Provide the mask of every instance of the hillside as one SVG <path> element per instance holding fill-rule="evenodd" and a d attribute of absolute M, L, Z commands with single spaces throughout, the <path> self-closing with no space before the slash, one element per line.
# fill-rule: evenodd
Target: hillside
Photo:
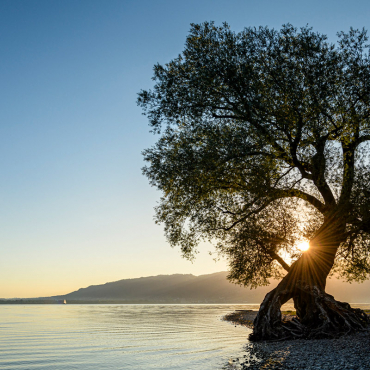
<path fill-rule="evenodd" d="M 258 292 L 237 286 L 228 282 L 226 278 L 227 272 L 221 272 L 217 273 L 199 276 L 178 274 L 170 275 L 163 275 L 133 279 L 126 279 L 101 285 L 90 286 L 62 296 L 51 297 L 58 300 L 66 299 L 68 301 L 115 301 L 125 303 L 258 303 L 263 297 L 269 289 L 259 289 Z"/>
<path fill-rule="evenodd" d="M 69 303 L 241 303 L 260 304 L 266 294 L 276 286 L 277 282 L 273 281 L 269 286 L 251 290 L 231 283 L 226 278 L 228 272 L 220 272 L 212 274 L 196 276 L 188 274 L 163 275 L 130 279 L 125 279 L 100 285 L 94 285 L 63 295 L 39 298 L 10 300 L 0 300 L 0 304 L 5 303 L 59 303 L 65 300 Z M 330 294 L 334 295 L 337 300 L 353 303 L 370 303 L 370 281 L 360 284 L 352 284 L 344 283 L 336 279 L 328 279 L 326 291 Z"/>
<path fill-rule="evenodd" d="M 231 283 L 226 278 L 228 272 L 219 272 L 212 274 L 196 276 L 188 274 L 163 275 L 133 279 L 126 279 L 101 285 L 90 286 L 65 295 L 52 297 L 59 300 L 65 299 L 69 302 L 73 301 L 104 302 L 139 303 L 255 303 L 259 304 L 267 293 L 276 286 L 277 282 L 273 280 L 272 285 L 251 290 Z M 344 283 L 336 279 L 328 279 L 327 286 L 327 292 L 334 295 L 336 299 L 354 303 L 370 303 L 370 281 L 360 284 L 352 284 Z"/>

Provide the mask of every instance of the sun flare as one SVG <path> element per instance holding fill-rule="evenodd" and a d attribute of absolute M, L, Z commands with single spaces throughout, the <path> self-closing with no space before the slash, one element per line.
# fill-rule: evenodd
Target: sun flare
<path fill-rule="evenodd" d="M 301 252 L 304 252 L 308 250 L 309 248 L 309 243 L 307 242 L 302 242 L 298 244 L 297 247 Z"/>

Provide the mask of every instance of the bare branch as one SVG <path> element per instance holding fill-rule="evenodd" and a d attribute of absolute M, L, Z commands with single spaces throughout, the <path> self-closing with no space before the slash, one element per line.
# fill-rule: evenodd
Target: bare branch
<path fill-rule="evenodd" d="M 326 210 L 326 206 L 319 200 L 315 197 L 301 190 L 297 189 L 288 189 L 284 190 L 283 189 L 279 190 L 274 190 L 276 197 L 279 198 L 294 197 L 302 199 L 306 201 L 312 205 L 320 212 L 323 214 Z"/>
<path fill-rule="evenodd" d="M 370 141 L 370 135 L 364 135 L 360 137 L 359 137 L 356 142 L 356 146 L 357 146 L 364 142 L 369 141 Z"/>
<path fill-rule="evenodd" d="M 288 272 L 290 271 L 290 267 L 277 253 L 270 250 L 266 252 L 271 256 L 271 258 L 279 262 L 282 267 Z"/>

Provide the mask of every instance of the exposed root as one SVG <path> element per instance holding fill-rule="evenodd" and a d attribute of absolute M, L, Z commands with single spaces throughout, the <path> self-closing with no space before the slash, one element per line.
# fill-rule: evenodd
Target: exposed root
<path fill-rule="evenodd" d="M 291 294 L 294 299 L 293 292 L 275 289 L 267 294 L 254 321 L 254 328 L 253 332 L 250 336 L 250 340 L 254 341 L 265 340 L 279 340 L 304 338 L 308 339 L 333 338 L 363 330 L 367 327 L 370 321 L 365 312 L 359 309 L 354 309 L 347 303 L 337 301 L 330 295 L 321 290 L 316 286 L 310 286 L 297 282 L 294 294 L 300 291 L 300 299 L 296 301 L 304 308 L 296 311 L 303 312 L 305 316 L 285 322 L 281 320 L 281 314 L 280 309 L 283 301 L 284 303 Z"/>
<path fill-rule="evenodd" d="M 315 302 L 319 312 L 319 324 L 309 327 L 307 338 L 333 338 L 344 335 L 363 330 L 369 325 L 369 319 L 365 312 L 360 309 L 353 309 L 348 303 L 336 301 L 333 296 L 321 291 L 315 287 L 312 290 L 315 298 Z"/>

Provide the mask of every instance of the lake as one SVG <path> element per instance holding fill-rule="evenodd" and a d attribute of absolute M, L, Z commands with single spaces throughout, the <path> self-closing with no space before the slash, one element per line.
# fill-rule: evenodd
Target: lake
<path fill-rule="evenodd" d="M 15 370 L 34 370 L 38 369 L 51 370 L 73 369 L 86 370 L 122 369 L 149 370 L 155 369 L 182 370 L 208 370 L 226 369 L 230 360 L 238 358 L 242 359 L 249 354 L 244 350 L 250 329 L 222 321 L 222 316 L 237 309 L 258 309 L 260 305 L 70 305 L 0 305 L 0 369 Z M 283 310 L 292 309 L 292 305 L 284 305 Z M 352 305 L 367 309 L 370 305 Z"/>
<path fill-rule="evenodd" d="M 237 309 L 259 309 L 257 305 L 72 305 L 0 305 L 0 368 L 17 370 L 42 369 L 82 369 L 92 370 L 115 369 L 168 369 L 191 370 L 222 369 L 231 359 L 244 355 L 243 349 L 250 330 L 221 320 L 222 316 Z"/>

